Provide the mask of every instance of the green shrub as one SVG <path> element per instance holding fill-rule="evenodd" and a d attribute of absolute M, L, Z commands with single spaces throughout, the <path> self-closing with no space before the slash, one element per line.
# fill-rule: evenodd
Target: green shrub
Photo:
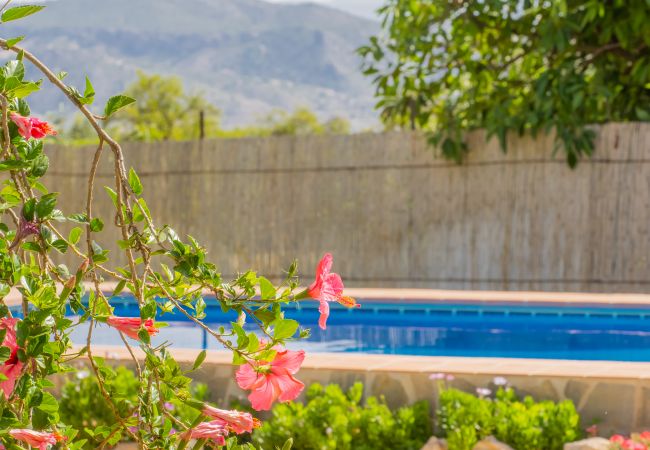
<path fill-rule="evenodd" d="M 564 443 L 574 441 L 580 437 L 579 416 L 572 402 L 568 400 L 557 403 L 550 401 L 535 402 L 529 395 L 520 401 L 511 388 L 499 388 L 494 399 L 482 398 L 454 389 L 445 389 L 441 390 L 439 407 L 437 411 L 437 420 L 439 432 L 448 439 L 449 450 L 469 450 L 480 440 L 491 435 L 518 450 L 551 450 L 562 449 Z"/>
<path fill-rule="evenodd" d="M 324 387 L 317 383 L 310 386 L 307 392 L 307 404 L 297 403 L 277 404 L 272 411 L 272 418 L 266 421 L 261 428 L 255 431 L 252 438 L 255 445 L 265 449 L 280 448 L 288 438 L 293 438 L 294 449 L 301 450 L 315 449 L 322 450 L 332 449 L 341 450 L 353 449 L 360 450 L 390 449 L 395 450 L 419 449 L 431 435 L 431 420 L 428 402 L 423 401 L 391 411 L 382 398 L 370 397 L 361 405 L 363 387 L 362 383 L 356 383 L 345 394 L 337 384 Z"/>
<path fill-rule="evenodd" d="M 84 449 L 95 449 L 103 441 L 104 436 L 90 433 L 91 430 L 104 426 L 109 427 L 115 423 L 114 413 L 100 391 L 95 377 L 86 371 L 78 371 L 76 377 L 70 380 L 64 385 L 59 405 L 59 413 L 62 422 L 80 430 L 80 437 L 87 440 Z M 139 381 L 132 371 L 124 367 L 119 366 L 114 370 L 106 370 L 105 375 L 111 382 L 106 386 L 120 416 L 124 417 L 135 408 L 138 402 Z M 165 405 L 172 415 L 183 420 L 187 423 L 191 422 L 199 415 L 199 411 L 179 401 L 175 401 Z M 207 385 L 200 383 L 195 383 L 192 387 L 193 397 L 199 400 L 205 400 L 208 395 Z"/>

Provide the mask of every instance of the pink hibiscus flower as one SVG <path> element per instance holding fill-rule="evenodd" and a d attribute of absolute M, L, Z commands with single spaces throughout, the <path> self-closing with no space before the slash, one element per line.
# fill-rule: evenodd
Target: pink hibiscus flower
<path fill-rule="evenodd" d="M 186 440 L 195 439 L 213 439 L 218 446 L 226 446 L 225 437 L 229 433 L 220 420 L 216 420 L 214 421 L 201 423 L 195 427 L 187 430 L 182 436 L 182 439 Z"/>
<path fill-rule="evenodd" d="M 260 421 L 255 418 L 249 413 L 232 410 L 224 410 L 213 407 L 209 405 L 205 405 L 202 411 L 202 414 L 221 422 L 223 426 L 237 434 L 250 433 L 261 425 Z"/>
<path fill-rule="evenodd" d="M 9 431 L 10 436 L 31 446 L 40 450 L 47 450 L 49 445 L 55 445 L 66 438 L 57 433 L 39 432 L 28 429 L 14 429 Z"/>
<path fill-rule="evenodd" d="M 328 302 L 335 301 L 348 308 L 357 307 L 361 307 L 353 298 L 344 296 L 343 295 L 344 286 L 341 278 L 338 274 L 330 272 L 333 262 L 333 258 L 330 253 L 326 253 L 317 266 L 315 281 L 311 284 L 307 290 L 307 295 L 321 302 L 319 306 L 320 317 L 318 322 L 321 329 L 326 329 L 326 323 L 330 310 Z"/>
<path fill-rule="evenodd" d="M 41 139 L 48 135 L 57 135 L 57 133 L 51 126 L 48 122 L 42 121 L 37 118 L 31 118 L 32 123 L 31 136 L 36 139 Z"/>
<path fill-rule="evenodd" d="M 158 329 L 154 325 L 153 319 L 147 319 L 143 322 L 141 318 L 129 317 L 124 317 L 110 316 L 107 320 L 107 324 L 125 334 L 135 340 L 140 340 L 138 333 L 142 326 L 150 336 L 152 336 L 158 333 Z"/>
<path fill-rule="evenodd" d="M 25 117 L 17 113 L 13 112 L 10 115 L 10 119 L 17 125 L 19 134 L 24 138 L 28 139 L 32 138 L 41 139 L 48 135 L 56 135 L 57 133 L 51 126 L 50 124 L 37 118 Z"/>
<path fill-rule="evenodd" d="M 5 398 L 9 398 L 13 391 L 16 381 L 20 377 L 23 367 L 23 363 L 18 360 L 17 353 L 19 349 L 16 338 L 16 326 L 19 319 L 11 318 L 0 319 L 0 329 L 7 330 L 2 345 L 9 348 L 10 352 L 9 358 L 0 367 L 0 373 L 8 378 L 0 383 L 0 390 L 4 393 Z"/>
<path fill-rule="evenodd" d="M 254 410 L 269 410 L 274 401 L 287 402 L 295 399 L 303 390 L 304 384 L 292 376 L 298 372 L 305 356 L 305 351 L 291 351 L 284 349 L 276 348 L 277 353 L 273 361 L 268 362 L 264 361 L 250 362 L 240 366 L 236 373 L 236 381 L 242 389 L 251 391 L 248 397 Z"/>

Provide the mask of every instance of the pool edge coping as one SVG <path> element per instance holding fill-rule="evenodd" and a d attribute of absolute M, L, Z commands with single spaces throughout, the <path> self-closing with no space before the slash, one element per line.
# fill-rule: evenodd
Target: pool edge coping
<path fill-rule="evenodd" d="M 587 361 L 571 360 L 472 357 L 450 357 L 349 353 L 330 353 L 308 352 L 301 369 L 358 372 L 375 372 L 426 375 L 437 373 L 457 375 L 560 378 L 646 381 L 650 381 L 650 362 Z M 93 355 L 122 362 L 133 360 L 125 346 L 93 345 Z M 232 357 L 230 352 L 223 350 L 207 350 L 205 362 L 226 366 L 232 366 Z M 171 348 L 174 357 L 181 363 L 193 363 L 201 349 Z M 133 348 L 139 358 L 143 358 L 144 354 L 141 350 Z"/>

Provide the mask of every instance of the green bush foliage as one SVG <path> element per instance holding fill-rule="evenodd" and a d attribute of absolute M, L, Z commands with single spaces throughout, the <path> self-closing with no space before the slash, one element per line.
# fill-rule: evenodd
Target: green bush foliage
<path fill-rule="evenodd" d="M 98 386 L 97 379 L 87 371 L 83 370 L 76 373 L 76 377 L 71 379 L 64 385 L 59 405 L 59 412 L 61 420 L 79 430 L 82 438 L 88 440 L 83 448 L 90 449 L 98 448 L 106 436 L 101 430 L 110 430 L 110 426 L 115 423 L 115 416 L 109 405 L 101 394 Z M 122 418 L 138 404 L 139 380 L 132 371 L 121 366 L 112 371 L 106 371 L 111 380 L 108 393 Z M 175 417 L 192 423 L 198 417 L 199 411 L 177 400 L 165 404 L 166 409 Z M 200 383 L 194 383 L 191 390 L 195 398 L 201 401 L 206 400 L 208 395 L 207 385 Z"/>
<path fill-rule="evenodd" d="M 550 401 L 535 402 L 530 395 L 519 401 L 512 388 L 499 388 L 494 399 L 482 398 L 454 389 L 445 389 L 441 391 L 439 407 L 436 414 L 438 430 L 442 436 L 447 438 L 450 450 L 470 450 L 481 439 L 492 436 L 518 450 L 561 450 L 564 443 L 577 440 L 581 435 L 579 424 L 580 418 L 572 402 L 568 400 L 557 403 Z"/>
<path fill-rule="evenodd" d="M 314 449 L 361 450 L 391 449 L 395 450 L 420 449 L 430 436 L 432 431 L 429 402 L 423 401 L 391 411 L 382 398 L 368 397 L 364 405 L 361 404 L 363 385 L 356 382 L 346 393 L 337 385 L 329 385 L 325 387 L 317 383 L 308 388 L 306 404 L 297 403 L 279 404 L 273 408 L 272 418 L 253 434 L 253 443 L 263 449 L 281 448 L 288 438 L 293 438 L 294 448 L 302 450 Z"/>

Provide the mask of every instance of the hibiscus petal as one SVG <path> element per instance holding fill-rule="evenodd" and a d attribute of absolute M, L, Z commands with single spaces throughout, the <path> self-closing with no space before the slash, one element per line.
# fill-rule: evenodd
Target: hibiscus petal
<path fill-rule="evenodd" d="M 329 309 L 329 305 L 326 300 L 321 300 L 320 303 L 319 307 L 319 311 L 321 314 L 318 321 L 319 325 L 320 328 L 324 330 L 326 329 L 326 323 L 329 315 L 330 307 Z"/>
<path fill-rule="evenodd" d="M 256 372 L 250 364 L 246 363 L 239 367 L 235 375 L 236 380 L 240 388 L 247 390 L 253 388 L 257 384 L 259 380 L 262 375 Z"/>
<path fill-rule="evenodd" d="M 16 113 L 11 113 L 10 116 L 11 120 L 15 123 L 18 129 L 19 134 L 25 139 L 29 139 L 31 137 L 32 125 L 30 118 L 22 116 Z"/>
<path fill-rule="evenodd" d="M 282 402 L 292 401 L 298 397 L 304 388 L 304 384 L 298 380 L 291 375 L 284 375 L 275 377 L 280 393 L 278 399 Z"/>
<path fill-rule="evenodd" d="M 320 261 L 317 266 L 316 273 L 316 278 L 317 280 L 323 276 L 329 274 L 330 271 L 333 264 L 333 257 L 330 253 L 326 253 Z"/>
<path fill-rule="evenodd" d="M 277 375 L 289 374 L 293 374 L 297 373 L 305 358 L 305 353 L 303 350 L 297 351 L 284 350 L 284 351 L 277 353 L 276 357 L 271 364 L 271 372 Z"/>
<path fill-rule="evenodd" d="M 323 281 L 320 298 L 327 301 L 337 301 L 342 294 L 344 289 L 344 286 L 340 274 L 332 273 L 327 275 Z"/>
<path fill-rule="evenodd" d="M 6 364 L 6 363 L 2 366 L 0 366 L 0 373 L 1 373 L 8 378 L 0 383 L 0 389 L 4 394 L 7 399 L 10 397 L 14 389 L 16 381 L 20 376 L 22 372 L 23 362 L 18 362 L 14 364 Z"/>
<path fill-rule="evenodd" d="M 6 333 L 2 345 L 9 348 L 12 353 L 18 348 L 17 344 L 16 335 L 16 327 L 19 319 L 11 318 L 4 318 L 0 320 L 0 329 L 5 329 Z"/>
<path fill-rule="evenodd" d="M 272 375 L 268 375 L 264 378 L 265 382 L 260 387 L 252 391 L 248 397 L 253 408 L 258 411 L 265 410 L 270 410 L 272 405 L 278 394 L 276 386 L 271 380 L 274 376 Z"/>

